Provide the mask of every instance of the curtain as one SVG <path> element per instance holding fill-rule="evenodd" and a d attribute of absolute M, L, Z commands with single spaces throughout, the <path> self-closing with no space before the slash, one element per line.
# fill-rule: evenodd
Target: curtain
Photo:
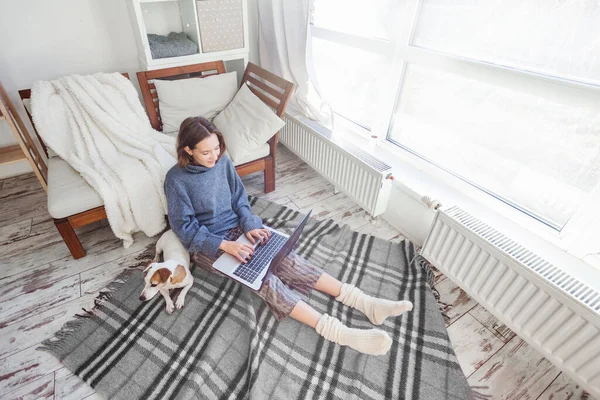
<path fill-rule="evenodd" d="M 310 44 L 309 37 L 310 22 L 313 0 L 258 0 L 259 38 L 259 58 L 261 67 L 271 71 L 296 84 L 296 89 L 290 101 L 304 116 L 327 125 L 332 122 L 332 109 L 322 98 L 315 84 L 310 77 L 309 70 L 311 70 L 310 61 L 307 56 Z"/>

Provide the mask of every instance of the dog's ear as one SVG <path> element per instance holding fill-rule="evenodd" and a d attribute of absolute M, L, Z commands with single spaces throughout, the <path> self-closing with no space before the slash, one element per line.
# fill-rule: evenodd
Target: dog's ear
<path fill-rule="evenodd" d="M 161 268 L 154 272 L 152 276 L 151 281 L 152 284 L 159 284 L 167 282 L 168 279 L 171 274 L 171 271 L 167 268 Z"/>
<path fill-rule="evenodd" d="M 177 284 L 183 282 L 186 276 L 186 271 L 184 266 L 182 265 L 178 265 L 175 269 L 175 270 L 173 274 L 170 278 L 171 284 Z"/>

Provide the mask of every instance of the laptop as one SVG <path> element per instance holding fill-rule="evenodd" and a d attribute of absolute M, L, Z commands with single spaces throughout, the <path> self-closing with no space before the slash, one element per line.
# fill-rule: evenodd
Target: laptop
<path fill-rule="evenodd" d="M 276 273 L 279 265 L 283 260 L 292 250 L 297 243 L 312 211 L 311 209 L 302 220 L 291 235 L 287 235 L 283 233 L 267 227 L 271 231 L 271 235 L 267 243 L 261 245 L 258 239 L 254 246 L 245 235 L 241 235 L 236 241 L 254 247 L 254 254 L 245 264 L 226 252 L 222 255 L 213 263 L 213 267 L 217 270 L 256 291 L 260 290 L 265 278 L 269 272 Z"/>

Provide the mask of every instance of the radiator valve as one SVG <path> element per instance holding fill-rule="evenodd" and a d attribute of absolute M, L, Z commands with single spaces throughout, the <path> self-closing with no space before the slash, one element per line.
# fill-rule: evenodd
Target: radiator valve
<path fill-rule="evenodd" d="M 436 210 L 443 205 L 441 203 L 440 201 L 436 199 L 432 199 L 431 197 L 427 196 L 423 196 L 421 199 L 421 201 L 431 209 Z"/>

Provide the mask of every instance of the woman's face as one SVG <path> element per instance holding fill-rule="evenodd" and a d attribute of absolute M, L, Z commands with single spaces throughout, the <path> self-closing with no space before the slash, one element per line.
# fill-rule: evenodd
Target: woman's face
<path fill-rule="evenodd" d="M 216 134 L 211 134 L 210 136 L 204 139 L 196 144 L 192 150 L 187 146 L 185 147 L 185 151 L 192 156 L 195 163 L 210 168 L 214 166 L 220 154 L 220 146 L 218 138 Z"/>

